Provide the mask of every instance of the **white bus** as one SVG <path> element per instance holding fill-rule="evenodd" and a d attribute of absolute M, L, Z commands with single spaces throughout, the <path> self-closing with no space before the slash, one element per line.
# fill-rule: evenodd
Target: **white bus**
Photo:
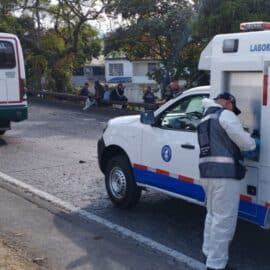
<path fill-rule="evenodd" d="M 25 75 L 24 62 L 22 50 L 21 45 L 19 39 L 15 35 L 6 33 L 0 33 L 0 135 L 2 135 L 11 127 L 10 122 L 18 122 L 27 119 L 27 103 L 26 98 Z"/>

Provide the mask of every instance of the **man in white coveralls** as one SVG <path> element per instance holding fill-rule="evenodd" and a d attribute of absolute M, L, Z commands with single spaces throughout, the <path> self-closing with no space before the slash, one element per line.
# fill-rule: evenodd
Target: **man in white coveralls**
<path fill-rule="evenodd" d="M 235 231 L 237 220 L 240 195 L 240 180 L 244 178 L 246 169 L 242 164 L 242 155 L 241 151 L 256 151 L 256 141 L 243 128 L 237 115 L 241 113 L 236 104 L 235 97 L 228 93 L 224 93 L 217 96 L 214 100 L 206 98 L 202 101 L 205 109 L 203 117 L 198 127 L 198 138 L 200 149 L 200 158 L 199 162 L 200 176 L 207 200 L 207 212 L 204 230 L 203 252 L 206 257 L 206 265 L 207 269 L 234 269 L 227 266 L 229 244 L 233 237 Z"/>

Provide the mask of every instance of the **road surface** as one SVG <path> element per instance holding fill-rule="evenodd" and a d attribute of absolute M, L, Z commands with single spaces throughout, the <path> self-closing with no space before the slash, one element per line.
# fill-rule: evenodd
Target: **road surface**
<path fill-rule="evenodd" d="M 75 108 L 58 107 L 54 105 L 50 105 L 34 103 L 30 105 L 29 114 L 29 120 L 24 122 L 13 125 L 13 129 L 0 139 L 0 171 L 17 179 L 55 196 L 76 206 L 83 210 L 88 211 L 141 235 L 148 237 L 161 244 L 202 262 L 203 258 L 201 251 L 203 226 L 205 212 L 204 208 L 164 195 L 154 192 L 144 192 L 139 204 L 136 208 L 130 211 L 119 210 L 113 207 L 105 191 L 104 178 L 98 167 L 97 158 L 97 148 L 96 144 L 108 119 L 118 114 L 116 111 L 94 109 L 87 114 Z M 270 239 L 270 231 L 264 231 L 255 225 L 239 220 L 236 235 L 232 243 L 230 253 L 230 263 L 242 270 L 257 269 L 266 270 L 270 269 L 269 247 Z"/>

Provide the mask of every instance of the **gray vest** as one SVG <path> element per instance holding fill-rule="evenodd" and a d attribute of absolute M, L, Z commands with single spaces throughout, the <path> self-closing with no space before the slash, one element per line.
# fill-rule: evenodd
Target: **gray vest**
<path fill-rule="evenodd" d="M 230 139 L 226 132 L 219 123 L 219 119 L 220 115 L 224 109 L 219 107 L 210 107 L 204 114 L 204 116 L 198 126 L 198 138 L 200 149 L 200 159 L 199 163 L 200 175 L 203 178 L 227 178 L 240 179 L 244 178 L 245 174 L 245 167 L 241 163 L 242 158 L 240 150 L 236 144 Z"/>

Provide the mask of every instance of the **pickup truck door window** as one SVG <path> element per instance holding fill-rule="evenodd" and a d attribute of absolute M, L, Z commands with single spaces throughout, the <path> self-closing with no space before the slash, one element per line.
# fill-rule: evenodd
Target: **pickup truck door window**
<path fill-rule="evenodd" d="M 203 95 L 196 95 L 194 96 L 187 97 L 182 100 L 169 108 L 162 113 L 158 125 L 162 128 L 174 130 L 189 131 L 196 131 L 197 126 L 200 121 L 202 117 L 203 110 L 202 103 Z"/>

